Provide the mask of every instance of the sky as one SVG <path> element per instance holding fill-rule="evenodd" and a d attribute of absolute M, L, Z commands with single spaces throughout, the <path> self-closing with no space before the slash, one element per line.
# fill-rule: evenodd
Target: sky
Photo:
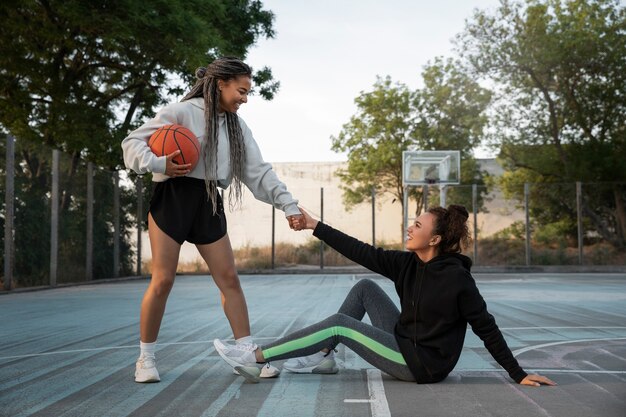
<path fill-rule="evenodd" d="M 254 68 L 270 67 L 276 80 L 280 81 L 280 90 L 273 100 L 267 101 L 258 96 L 251 96 L 247 104 L 238 111 L 251 129 L 267 162 L 297 162 L 346 161 L 348 156 L 331 151 L 331 136 L 337 136 L 356 111 L 354 100 L 362 92 L 371 91 L 378 76 L 390 76 L 392 81 L 402 83 L 411 88 L 421 88 L 421 73 L 424 66 L 438 56 L 455 56 L 452 39 L 465 28 L 465 20 L 472 16 L 474 9 L 496 10 L 499 0 L 333 0 L 266 0 L 263 7 L 275 13 L 274 29 L 276 33 L 273 39 L 261 39 L 249 51 L 245 61 Z M 483 151 L 476 152 L 478 157 L 487 157 L 490 153 Z"/>

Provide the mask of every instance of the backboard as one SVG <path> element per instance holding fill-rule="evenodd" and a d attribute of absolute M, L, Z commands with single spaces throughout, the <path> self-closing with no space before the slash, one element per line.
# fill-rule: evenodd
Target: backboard
<path fill-rule="evenodd" d="M 456 184 L 460 184 L 460 151 L 403 151 L 403 186 L 416 186 L 434 184 L 445 185 Z"/>

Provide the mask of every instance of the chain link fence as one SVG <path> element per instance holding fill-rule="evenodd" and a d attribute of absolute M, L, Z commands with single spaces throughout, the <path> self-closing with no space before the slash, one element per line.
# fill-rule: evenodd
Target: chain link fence
<path fill-rule="evenodd" d="M 38 145 L 26 150 L 9 136 L 1 143 L 0 186 L 4 200 L 0 214 L 0 226 L 5 230 L 1 240 L 2 260 L 2 289 L 7 290 L 18 287 L 49 286 L 118 277 L 138 276 L 150 273 L 150 253 L 147 235 L 147 211 L 152 187 L 149 176 L 139 177 L 126 171 L 111 172 L 67 154 Z M 466 252 L 477 266 L 578 265 L 626 265 L 626 254 L 623 247 L 624 203 L 626 199 L 626 182 L 601 183 L 523 184 L 517 189 L 469 185 L 447 186 L 445 204 L 461 204 L 469 209 L 473 242 Z M 404 234 L 401 201 L 388 194 L 374 195 L 361 204 L 346 210 L 342 197 L 342 186 L 334 174 L 340 163 L 294 163 L 274 165 L 275 171 L 299 200 L 302 207 L 331 225 L 366 242 L 387 248 L 402 249 Z M 294 232 L 290 230 L 282 212 L 256 200 L 247 191 L 241 206 L 227 209 L 228 229 L 238 267 L 249 270 L 297 269 L 306 270 L 354 264 L 328 248 L 308 232 Z M 208 272 L 192 246 L 186 243 L 182 248 L 179 272 Z M 428 188 L 428 205 L 439 204 L 439 190 L 432 186 Z M 223 196 L 228 208 L 230 200 L 226 189 Z M 412 201 L 408 208 L 414 212 L 418 209 Z"/>

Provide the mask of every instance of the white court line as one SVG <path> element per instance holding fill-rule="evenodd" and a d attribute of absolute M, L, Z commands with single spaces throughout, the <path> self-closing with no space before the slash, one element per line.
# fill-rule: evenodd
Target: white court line
<path fill-rule="evenodd" d="M 244 378 L 236 378 L 222 393 L 218 398 L 213 401 L 209 407 L 203 413 L 200 417 L 212 417 L 217 416 L 230 401 L 239 394 L 241 386 L 245 380 Z"/>
<path fill-rule="evenodd" d="M 626 329 L 626 326 L 562 326 L 560 327 L 499 327 L 500 330 L 541 330 L 570 329 Z"/>
<path fill-rule="evenodd" d="M 586 370 L 566 369 L 544 368 L 546 369 L 527 368 L 523 368 L 527 371 L 532 372 L 559 373 L 569 373 L 592 374 L 626 374 L 626 371 L 620 370 Z M 453 373 L 506 373 L 505 369 L 455 369 Z"/>
<path fill-rule="evenodd" d="M 564 370 L 554 369 L 529 369 L 534 372 L 565 373 L 569 373 L 592 374 L 626 374 L 626 371 L 620 370 L 612 371 L 614 370 L 570 370 L 562 369 Z"/>
<path fill-rule="evenodd" d="M 573 340 L 554 342 L 548 343 L 532 346 L 530 346 L 513 351 L 513 356 L 515 357 L 523 353 L 533 350 L 559 345 L 576 343 L 589 342 L 607 341 L 622 340 L 626 340 L 626 337 L 621 337 L 617 338 L 607 338 L 585 339 Z"/>
<path fill-rule="evenodd" d="M 135 345 L 111 346 L 106 347 L 68 350 L 37 353 L 20 355 L 0 357 L 0 360 L 11 359 L 16 359 L 32 357 L 44 356 L 62 354 L 103 351 L 117 349 L 138 349 L 140 345 Z M 156 344 L 159 348 L 163 346 L 180 345 L 203 344 L 208 344 L 212 347 L 213 340 L 208 340 L 204 341 L 179 342 L 163 343 Z M 273 337 L 256 337 L 253 339 L 258 340 L 267 339 L 271 340 L 276 339 Z M 220 339 L 224 341 L 234 341 L 234 339 Z"/>
<path fill-rule="evenodd" d="M 381 371 L 377 369 L 367 369 L 368 387 L 371 401 L 370 405 L 372 417 L 391 417 L 382 379 Z"/>
<path fill-rule="evenodd" d="M 15 359 L 62 354 L 89 352 L 93 352 L 117 349 L 133 349 L 138 348 L 138 345 L 124 345 L 122 346 L 112 346 L 96 348 L 81 349 L 58 351 L 47 352 L 19 355 L 0 357 L 0 360 Z M 622 340 L 626 338 L 602 338 L 600 339 L 585 339 L 566 341 L 555 342 L 534 346 L 528 347 L 513 351 L 514 357 L 527 351 L 555 345 L 591 341 Z M 500 330 L 530 330 L 553 329 L 626 329 L 624 326 L 602 326 L 598 327 L 588 326 L 581 326 L 579 327 L 520 327 L 500 328 Z M 194 344 L 212 344 L 214 340 L 207 340 L 205 341 L 179 342 L 163 343 L 158 343 L 159 347 L 164 346 Z M 275 337 L 254 337 L 254 340 L 273 340 L 278 339 Z M 234 341 L 234 339 L 221 339 L 225 341 Z"/>

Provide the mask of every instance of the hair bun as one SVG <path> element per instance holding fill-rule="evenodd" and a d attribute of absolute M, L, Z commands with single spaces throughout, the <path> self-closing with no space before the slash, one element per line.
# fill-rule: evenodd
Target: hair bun
<path fill-rule="evenodd" d="M 453 213 L 462 216 L 466 221 L 469 217 L 469 214 L 467 210 L 464 206 L 458 205 L 451 205 L 447 207 L 451 215 Z"/>
<path fill-rule="evenodd" d="M 207 68 L 205 67 L 201 67 L 197 69 L 195 74 L 197 78 L 198 79 L 202 79 L 206 76 L 207 70 Z"/>

